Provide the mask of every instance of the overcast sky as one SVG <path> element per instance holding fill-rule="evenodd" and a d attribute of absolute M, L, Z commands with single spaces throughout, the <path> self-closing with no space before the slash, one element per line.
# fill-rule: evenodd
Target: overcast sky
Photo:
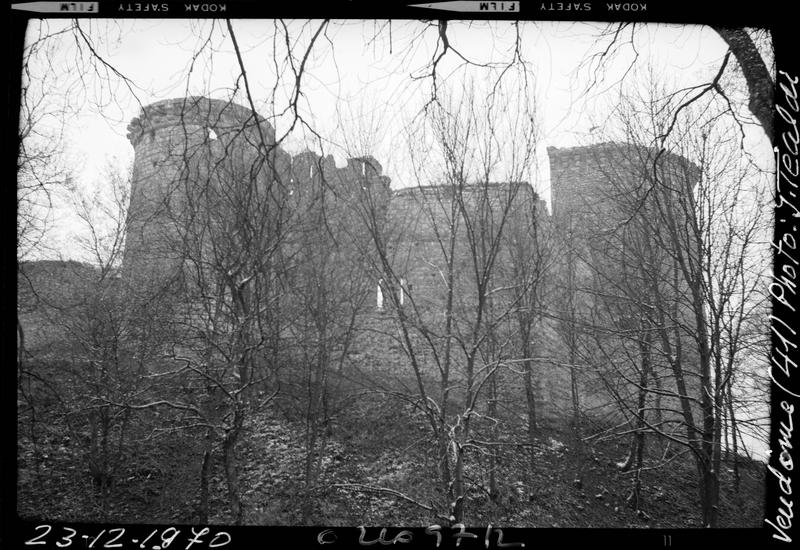
<path fill-rule="evenodd" d="M 245 103 L 238 78 L 240 71 L 227 28 L 222 20 L 81 20 L 81 25 L 98 53 L 133 85 L 129 87 L 116 75 L 99 79 L 89 64 L 87 47 L 79 49 L 68 33 L 58 47 L 34 59 L 30 80 L 48 82 L 43 91 L 45 103 L 70 107 L 63 139 L 67 168 L 76 183 L 102 191 L 106 181 L 100 176 L 108 162 L 123 167 L 132 162 L 133 150 L 125 135 L 128 122 L 149 102 L 195 94 Z M 382 163 L 395 188 L 421 183 L 410 170 L 408 132 L 431 92 L 430 65 L 438 39 L 437 26 L 415 21 L 343 21 L 330 24 L 316 42 L 306 63 L 302 86 L 301 115 L 325 141 L 321 143 L 302 126 L 286 138 L 285 146 L 291 153 L 306 148 L 333 155 L 340 166 L 349 155 L 370 153 Z M 674 89 L 706 83 L 717 70 L 727 48 L 717 34 L 704 26 L 643 25 L 634 33 L 634 48 L 624 46 L 605 78 L 587 97 L 584 93 L 592 73 L 580 65 L 590 51 L 599 51 L 593 40 L 603 24 L 529 22 L 519 26 L 526 76 L 532 84 L 527 96 L 511 98 L 535 106 L 539 140 L 536 163 L 525 176 L 549 200 L 546 146 L 575 146 L 606 139 L 611 125 L 609 114 L 620 94 L 616 84 L 638 52 L 636 72 L 650 67 Z M 517 34 L 511 22 L 450 22 L 447 33 L 452 48 L 436 68 L 441 89 L 458 96 L 469 81 L 481 92 L 499 77 L 501 64 L 511 59 Z M 257 109 L 267 118 L 284 110 L 294 81 L 286 60 L 285 32 L 281 23 L 270 20 L 232 21 Z M 295 63 L 299 63 L 320 21 L 287 22 Z M 51 238 L 60 254 L 72 255 L 68 237 L 76 225 L 67 211 L 58 211 Z M 70 23 L 64 20 L 31 21 L 29 41 L 45 29 L 54 32 Z M 769 165 L 771 156 L 761 133 L 754 131 L 751 145 Z M 506 90 L 522 89 L 520 73 L 505 73 Z M 280 136 L 289 125 L 288 114 L 270 119 Z M 625 86 L 637 83 L 637 73 L 628 73 Z M 502 169 L 493 178 L 503 179 Z"/>

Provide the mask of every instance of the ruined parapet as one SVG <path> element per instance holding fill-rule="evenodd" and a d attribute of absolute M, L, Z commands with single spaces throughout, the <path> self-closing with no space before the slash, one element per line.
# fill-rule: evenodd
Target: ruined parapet
<path fill-rule="evenodd" d="M 365 156 L 361 157 L 348 158 L 346 167 L 337 169 L 336 177 L 350 201 L 358 205 L 364 214 L 374 217 L 377 224 L 385 227 L 391 197 L 390 178 L 384 175 L 382 165 L 373 156 Z"/>
<path fill-rule="evenodd" d="M 568 215 L 582 219 L 591 217 L 593 226 L 609 226 L 619 220 L 620 216 L 630 215 L 626 211 L 637 207 L 634 201 L 641 197 L 646 198 L 649 194 L 647 189 L 657 183 L 662 189 L 668 187 L 677 192 L 690 192 L 694 184 L 699 178 L 699 169 L 687 159 L 673 153 L 627 143 L 606 142 L 592 145 L 567 148 L 547 147 L 550 161 L 551 198 L 554 218 L 561 219 Z"/>
<path fill-rule="evenodd" d="M 324 194 L 334 200 L 350 200 L 357 201 L 364 191 L 369 191 L 381 202 L 388 203 L 391 179 L 382 174 L 382 165 L 371 156 L 354 158 L 348 158 L 346 167 L 338 168 L 332 155 L 322 156 L 308 149 L 294 155 L 287 155 L 289 170 L 289 177 L 286 182 L 288 192 L 294 198 L 292 202 L 297 206 L 311 203 Z"/>
<path fill-rule="evenodd" d="M 179 274 L 178 266 L 186 249 L 187 230 L 183 225 L 188 211 L 214 207 L 214 190 L 219 190 L 220 183 L 270 174 L 274 179 L 278 177 L 279 169 L 276 165 L 275 131 L 265 120 L 249 109 L 228 101 L 196 97 L 160 101 L 144 107 L 140 115 L 132 120 L 128 128 L 128 137 L 135 149 L 135 153 L 123 272 L 129 280 L 163 281 Z"/>
<path fill-rule="evenodd" d="M 639 157 L 638 151 L 624 144 L 610 143 L 602 143 L 588 146 L 565 148 L 547 147 L 550 160 L 551 197 L 554 217 L 562 223 L 567 223 L 567 217 L 579 220 L 581 225 L 586 226 L 588 216 L 593 218 L 593 224 L 601 223 L 608 207 L 610 196 L 614 191 L 618 173 L 625 170 L 627 179 L 636 171 L 625 167 L 632 161 L 632 157 Z"/>
<path fill-rule="evenodd" d="M 309 150 L 293 157 L 275 144 L 275 130 L 261 117 L 249 109 L 231 102 L 200 97 L 163 100 L 147 106 L 128 126 L 128 137 L 135 149 L 135 155 L 123 272 L 127 281 L 163 284 L 186 275 L 183 266 L 190 260 L 197 264 L 207 264 L 205 256 L 212 253 L 217 266 L 227 261 L 219 255 L 236 255 L 238 245 L 236 227 L 258 219 L 261 231 L 273 231 L 269 238 L 289 246 L 298 243 L 316 209 L 326 216 L 325 223 L 353 223 L 364 216 L 355 215 L 352 208 L 371 209 L 384 218 L 390 193 L 390 179 L 382 174 L 381 165 L 372 157 L 349 159 L 346 167 L 337 168 L 331 156 L 323 157 Z M 353 235 L 369 236 L 365 230 L 352 230 Z"/>
<path fill-rule="evenodd" d="M 179 128 L 190 133 L 199 128 L 213 130 L 220 138 L 227 134 L 237 134 L 253 130 L 258 131 L 257 124 L 264 133 L 264 139 L 267 144 L 275 144 L 275 133 L 271 126 L 258 114 L 245 107 L 229 101 L 212 99 L 200 96 L 163 100 L 144 106 L 143 112 L 132 120 L 128 127 L 128 138 L 136 149 L 144 138 L 150 138 L 151 143 L 155 138 L 157 132 L 165 129 L 171 131 Z"/>
<path fill-rule="evenodd" d="M 294 211 L 295 217 L 300 224 L 316 215 L 323 216 L 326 224 L 336 223 L 348 225 L 352 233 L 352 237 L 370 237 L 367 227 L 355 228 L 356 224 L 366 224 L 373 218 L 378 227 L 384 225 L 390 197 L 390 178 L 383 175 L 381 165 L 372 157 L 349 158 L 345 167 L 337 167 L 332 155 L 322 156 L 312 151 L 306 150 L 291 157 L 287 194 L 292 198 L 288 203 Z"/>
<path fill-rule="evenodd" d="M 568 148 L 549 147 L 551 194 L 554 224 L 560 237 L 562 248 L 573 250 L 579 276 L 586 281 L 599 271 L 619 272 L 619 265 L 633 261 L 622 256 L 631 252 L 620 243 L 625 242 L 629 244 L 651 230 L 646 227 L 655 216 L 664 216 L 667 211 L 684 243 L 692 242 L 686 209 L 690 203 L 684 197 L 691 194 L 699 178 L 699 170 L 692 162 L 671 152 L 627 143 L 606 142 L 587 146 Z M 687 248 L 684 252 L 696 252 Z"/>

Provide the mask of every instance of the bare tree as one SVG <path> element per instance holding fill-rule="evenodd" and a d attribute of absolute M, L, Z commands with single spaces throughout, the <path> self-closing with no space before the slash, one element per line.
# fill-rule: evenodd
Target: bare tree
<path fill-rule="evenodd" d="M 403 496 L 453 524 L 464 521 L 467 493 L 482 488 L 472 472 L 472 461 L 482 455 L 488 459 L 488 487 L 482 487 L 494 500 L 499 497 L 496 476 L 499 415 L 498 402 L 515 357 L 514 332 L 509 331 L 513 314 L 526 306 L 523 296 L 538 281 L 529 269 L 536 261 L 528 233 L 539 205 L 529 184 L 522 181 L 533 161 L 536 134 L 530 105 L 526 117 L 514 118 L 502 109 L 512 109 L 499 99 L 500 93 L 481 99 L 469 91 L 462 97 L 426 107 L 423 130 L 411 136 L 418 185 L 395 193 L 391 200 L 388 221 L 367 194 L 356 206 L 373 242 L 376 278 L 380 278 L 384 306 L 392 311 L 397 340 L 408 360 L 414 390 L 401 393 L 425 418 L 436 449 L 440 497 L 446 501 L 429 507 L 420 497 Z M 524 251 L 519 254 L 519 270 L 529 270 L 514 281 L 512 272 L 500 267 L 511 254 L 508 235 L 514 225 Z M 424 151 L 416 148 L 417 142 L 426 144 Z M 505 181 L 491 181 L 499 173 Z M 373 488 L 395 493 L 391 488 Z"/>
<path fill-rule="evenodd" d="M 758 279 L 748 277 L 762 268 L 749 254 L 763 219 L 735 207 L 752 175 L 722 135 L 742 122 L 741 109 L 730 92 L 739 75 L 730 70 L 736 59 L 749 87 L 750 108 L 769 135 L 772 131 L 762 119 L 770 65 L 760 32 L 716 29 L 732 48 L 705 84 L 634 101 L 621 114 L 624 139 L 634 144 L 618 167 L 599 167 L 611 176 L 610 199 L 617 200 L 618 224 L 596 234 L 604 246 L 581 246 L 571 226 L 551 225 L 530 181 L 538 139 L 531 72 L 524 58 L 523 23 L 484 26 L 505 45 L 483 58 L 468 56 L 454 21 L 409 22 L 401 44 L 393 41 L 392 22 L 375 23 L 371 46 L 385 49 L 425 95 L 407 135 L 413 187 L 390 191 L 368 144 L 352 156 L 346 177 L 327 158 L 305 153 L 292 158 L 280 148 L 300 131 L 325 148 L 306 95 L 314 64 L 335 50 L 338 22 L 273 20 L 262 46 L 275 83 L 258 92 L 240 24 L 227 20 L 202 26 L 180 78 L 186 100 L 144 109 L 130 129 L 138 151 L 129 203 L 124 184 L 112 198 L 80 196 L 70 206 L 89 229 L 81 242 L 95 266 L 74 294 L 80 303 L 48 305 L 49 322 L 59 327 L 57 347 L 89 394 L 51 391 L 37 362 L 52 359 L 19 321 L 21 395 L 30 397 L 25 417 L 32 439 L 47 409 L 32 388 L 59 401 L 61 419 L 81 441 L 104 506 L 109 502 L 134 420 L 146 418 L 153 439 L 169 433 L 198 443 L 189 470 L 197 479 L 197 518 L 208 521 L 218 457 L 234 523 L 248 519 L 240 452 L 249 430 L 273 399 L 302 418 L 303 520 L 310 521 L 325 487 L 325 460 L 339 416 L 362 405 L 362 395 L 376 395 L 411 406 L 410 425 L 425 424 L 419 440 L 436 464 L 436 486 L 407 495 L 396 488 L 340 484 L 390 494 L 452 524 L 470 518 L 469 499 L 486 494 L 494 508 L 515 498 L 503 476 L 516 449 L 529 447 L 531 471 L 535 471 L 539 429 L 549 405 L 537 384 L 545 371 L 567 372 L 575 447 L 606 436 L 631 438 L 623 469 L 635 475 L 631 501 L 639 509 L 640 472 L 668 463 L 670 443 L 695 457 L 701 479 L 704 522 L 715 524 L 719 468 L 730 447 L 735 471 L 743 432 L 758 423 L 742 414 L 745 384 L 758 380 L 749 367 L 764 347 Z M 20 258 L 34 257 L 53 211 L 51 193 L 68 179 L 59 159 L 64 112 L 41 110 L 55 90 L 32 69 L 24 87 L 18 193 Z M 59 48 L 69 48 L 68 62 L 58 70 L 64 105 L 88 106 L 111 118 L 121 89 L 137 102 L 140 89 L 110 62 L 102 31 L 116 32 L 119 25 L 73 21 L 52 32 L 41 24 L 26 54 L 26 71 L 34 57 L 46 66 Z M 372 335 L 394 353 L 386 381 L 368 376 L 349 352 Z M 231 50 L 234 67 L 229 96 L 244 104 L 190 97 L 190 92 L 217 96 L 201 66 L 216 67 L 221 45 Z M 598 75 L 634 25 L 608 27 L 609 48 L 599 55 Z M 590 411 L 609 412 L 618 425 L 594 434 Z M 457 77 L 477 68 L 488 78 L 483 94 Z M 417 67 L 409 62 L 422 39 L 433 47 Z M 650 464 L 651 441 L 664 444 L 665 453 Z M 697 168 L 676 162 L 665 146 L 693 161 Z M 597 380 L 608 395 L 586 391 Z M 686 121 L 695 114 L 702 136 Z M 286 122 L 279 135 L 267 122 Z M 635 186 L 622 185 L 633 172 Z"/>
<path fill-rule="evenodd" d="M 531 469 L 535 468 L 537 459 L 534 447 L 538 434 L 538 422 L 539 380 L 542 374 L 537 367 L 543 363 L 542 355 L 549 337 L 544 334 L 547 322 L 544 312 L 550 307 L 553 296 L 552 287 L 548 282 L 548 277 L 552 274 L 556 255 L 553 230 L 545 205 L 534 197 L 527 199 L 523 197 L 517 199 L 521 204 L 510 221 L 505 237 L 504 247 L 507 251 L 507 261 L 499 266 L 503 280 L 509 284 L 513 314 L 509 321 L 517 324 L 513 329 L 506 327 L 510 334 L 516 334 L 515 357 L 521 366 L 527 415 L 527 441 L 530 446 Z"/>
<path fill-rule="evenodd" d="M 624 396 L 618 400 L 633 420 L 634 441 L 626 468 L 635 455 L 636 470 L 640 470 L 644 431 L 686 447 L 694 456 L 700 482 L 702 524 L 715 527 L 718 521 L 719 477 L 724 416 L 736 414 L 729 406 L 729 388 L 738 369 L 747 369 L 748 341 L 760 339 L 753 323 L 765 300 L 760 288 L 765 271 L 757 246 L 766 220 L 762 183 L 731 137 L 730 121 L 720 117 L 726 107 L 710 104 L 690 121 L 686 106 L 662 102 L 663 93 L 630 98 L 622 116 L 626 145 L 615 146 L 615 160 L 598 163 L 608 182 L 608 201 L 616 211 L 616 222 L 595 242 L 592 262 L 601 281 L 597 302 L 606 302 L 604 318 L 596 326 L 616 327 L 616 353 L 607 341 L 603 356 L 635 390 L 635 403 L 628 405 Z M 673 127 L 669 142 L 675 155 L 657 148 L 665 127 Z M 684 436 L 666 427 L 677 422 L 686 431 Z M 673 109 L 681 109 L 680 124 L 674 124 Z M 649 395 L 657 398 L 654 405 L 645 406 Z M 632 352 L 625 352 L 627 339 L 634 347 Z M 664 378 L 661 364 L 671 374 Z"/>
<path fill-rule="evenodd" d="M 298 372 L 288 375 L 299 379 L 293 384 L 298 388 L 294 398 L 302 409 L 305 426 L 305 458 L 304 470 L 306 494 L 302 514 L 304 523 L 311 521 L 313 503 L 334 415 L 347 406 L 348 394 L 343 384 L 343 369 L 351 347 L 361 331 L 373 287 L 372 277 L 364 257 L 363 229 L 350 212 L 349 205 L 370 186 L 376 194 L 380 193 L 381 182 L 366 172 L 373 169 L 368 160 L 353 161 L 344 169 L 337 169 L 332 159 L 306 152 L 295 156 L 292 163 L 290 237 L 284 252 L 286 259 L 287 297 L 284 311 L 290 312 L 292 322 L 287 325 L 289 344 L 297 357 Z"/>
<path fill-rule="evenodd" d="M 774 144 L 773 114 L 774 70 L 774 54 L 769 33 L 766 29 L 754 28 L 749 29 L 714 26 L 713 30 L 725 42 L 729 49 L 720 61 L 719 68 L 710 81 L 670 92 L 676 101 L 675 116 L 695 102 L 701 101 L 708 95 L 714 95 L 726 105 L 726 110 L 738 124 L 739 130 L 743 132 L 743 123 L 737 105 L 729 99 L 738 84 L 738 79 L 726 82 L 723 78 L 728 69 L 732 55 L 737 64 L 730 64 L 744 78 L 749 98 L 748 108 L 762 127 L 767 138 Z M 586 93 L 605 81 L 608 68 L 627 53 L 633 54 L 627 69 L 613 85 L 622 85 L 640 60 L 640 54 L 636 44 L 642 24 L 630 23 L 610 23 L 597 33 L 593 46 L 587 53 L 581 66 L 588 71 L 590 78 Z M 672 125 L 666 124 L 660 137 L 663 145 L 672 129 Z"/>
<path fill-rule="evenodd" d="M 136 422 L 136 405 L 153 384 L 147 377 L 147 367 L 157 356 L 157 349 L 169 335 L 166 330 L 143 333 L 138 328 L 145 323 L 158 324 L 158 307 L 140 307 L 119 277 L 119 261 L 123 249 L 129 182 L 111 167 L 101 185 L 105 192 L 88 194 L 84 186 L 71 189 L 73 204 L 85 230 L 78 239 L 86 256 L 95 261 L 91 264 L 76 262 L 24 262 L 20 264 L 20 303 L 24 305 L 20 321 L 32 335 L 24 352 L 28 360 L 18 373 L 21 392 L 27 406 L 19 412 L 29 425 L 32 444 L 37 445 L 36 426 L 46 419 L 50 430 L 62 425 L 67 444 L 77 448 L 82 454 L 98 498 L 101 517 L 107 518 L 109 499 L 135 444 L 131 439 L 131 425 Z"/>

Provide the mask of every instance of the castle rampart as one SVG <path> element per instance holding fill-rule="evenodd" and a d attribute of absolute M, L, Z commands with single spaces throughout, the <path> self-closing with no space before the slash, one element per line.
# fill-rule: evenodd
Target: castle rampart
<path fill-rule="evenodd" d="M 207 230 L 214 226 L 219 231 L 239 216 L 268 214 L 275 226 L 276 237 L 289 245 L 297 239 L 290 232 L 325 204 L 354 202 L 366 193 L 384 216 L 389 196 L 390 179 L 382 175 L 381 164 L 371 157 L 350 158 L 344 168 L 337 168 L 332 156 L 323 157 L 309 150 L 292 156 L 275 143 L 275 130 L 264 118 L 247 108 L 232 102 L 201 97 L 190 97 L 161 101 L 145 106 L 140 115 L 132 120 L 128 128 L 128 137 L 135 150 L 135 154 L 123 271 L 129 279 L 163 284 L 182 273 L 181 265 L 189 248 L 193 245 L 198 256 L 204 243 L 190 241 L 199 239 L 214 240 Z M 207 228 L 189 227 L 189 223 L 197 224 L 205 215 Z"/>
<path fill-rule="evenodd" d="M 130 279 L 154 272 L 162 277 L 178 273 L 190 240 L 197 239 L 195 254 L 201 254 L 207 238 L 223 245 L 223 253 L 235 253 L 236 239 L 229 235 L 217 239 L 214 232 L 232 231 L 226 222 L 242 215 L 258 216 L 270 212 L 284 256 L 291 257 L 307 246 L 336 246 L 336 265 L 352 261 L 369 249 L 371 235 L 365 223 L 375 222 L 383 228 L 396 280 L 381 282 L 400 286 L 407 305 L 410 299 L 426 317 L 419 322 L 438 323 L 447 293 L 447 261 L 442 247 L 453 227 L 457 227 L 454 255 L 454 306 L 468 321 L 476 290 L 473 257 L 495 238 L 509 239 L 494 260 L 492 288 L 514 288 L 508 247 L 516 232 L 532 223 L 557 226 L 568 215 L 578 219 L 585 236 L 600 240 L 623 216 L 620 199 L 647 180 L 647 159 L 653 157 L 653 151 L 626 144 L 607 143 L 568 149 L 550 148 L 553 218 L 528 182 L 473 184 L 462 186 L 424 186 L 390 191 L 390 179 L 383 175 L 380 163 L 372 157 L 350 158 L 346 166 L 338 169 L 332 157 L 307 151 L 291 156 L 275 144 L 275 131 L 263 118 L 244 107 L 229 102 L 198 97 L 163 101 L 147 106 L 129 127 L 129 139 L 136 149 L 131 204 L 123 271 Z M 564 347 L 559 344 L 555 321 L 539 324 L 538 350 L 553 355 L 553 365 L 543 367 L 542 389 L 553 406 L 566 406 L 564 372 L 555 366 Z M 200 213 L 213 220 L 206 234 L 184 226 L 190 217 L 193 221 Z M 661 165 L 687 171 L 688 161 L 666 152 Z M 380 292 L 373 286 L 365 307 L 374 309 L 380 305 Z M 561 272 L 548 276 L 550 285 L 565 281 Z M 340 234 L 319 233 L 327 226 Z M 374 284 L 379 285 L 383 276 L 376 273 Z M 505 299 L 493 290 L 493 299 Z"/>

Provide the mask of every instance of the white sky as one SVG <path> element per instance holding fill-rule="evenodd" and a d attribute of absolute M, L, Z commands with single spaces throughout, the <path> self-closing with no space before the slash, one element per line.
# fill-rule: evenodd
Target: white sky
<path fill-rule="evenodd" d="M 75 62 L 83 58 L 71 37 L 33 67 L 32 79 L 48 77 L 51 87 L 45 87 L 45 102 L 67 102 L 73 113 L 67 118 L 64 145 L 67 168 L 78 185 L 103 191 L 103 169 L 110 163 L 123 167 L 132 161 L 134 151 L 125 136 L 127 124 L 144 105 L 167 98 L 200 95 L 229 100 L 240 72 L 224 20 L 150 20 L 84 20 L 80 23 L 106 61 L 134 83 L 136 98 L 116 76 L 105 82 L 93 75 L 87 66 Z M 417 21 L 393 21 L 390 30 L 386 21 L 334 21 L 317 41 L 308 60 L 302 86 L 302 114 L 318 134 L 326 138 L 325 154 L 333 154 L 340 166 L 348 156 L 370 153 L 380 161 L 394 188 L 418 184 L 410 170 L 407 133 L 431 89 L 431 78 L 416 78 L 430 71 L 429 64 L 438 40 L 437 27 Z M 601 24 L 530 22 L 520 25 L 524 58 L 529 64 L 528 76 L 535 84 L 529 99 L 536 104 L 539 132 L 538 163 L 530 168 L 527 179 L 549 200 L 546 146 L 576 146 L 602 140 L 619 90 L 612 85 L 628 67 L 634 51 L 627 47 L 611 67 L 607 79 L 590 98 L 582 95 L 590 73 L 578 70 Z M 640 71 L 649 64 L 675 89 L 707 82 L 716 71 L 727 48 L 711 29 L 696 25 L 673 26 L 652 24 L 638 27 L 635 45 L 640 57 L 635 66 Z M 273 20 L 238 20 L 233 22 L 257 109 L 264 117 L 285 108 L 293 80 L 285 64 L 286 50 L 282 28 Z M 511 22 L 449 22 L 448 29 L 449 44 L 470 61 L 482 64 L 507 61 L 513 51 L 515 32 Z M 443 59 L 438 68 L 440 82 L 458 95 L 466 78 L 474 80 L 478 88 L 494 81 L 500 70 L 463 66 L 463 61 L 451 51 Z M 69 244 L 75 225 L 67 210 L 56 213 L 50 238 L 61 255 L 74 256 Z M 320 21 L 287 23 L 299 59 Z M 307 147 L 320 153 L 320 144 L 302 128 L 289 136 L 285 147 L 293 153 Z M 751 141 L 769 165 L 771 154 L 758 128 Z M 289 123 L 287 116 L 271 121 L 280 136 Z M 69 22 L 51 19 L 43 23 L 52 33 Z M 513 90 L 519 75 L 507 74 L 504 81 Z M 39 22 L 32 20 L 28 38 L 39 33 Z M 503 180 L 501 169 L 493 179 Z M 244 104 L 241 93 L 235 99 Z M 84 79 L 75 87 L 76 77 Z"/>

